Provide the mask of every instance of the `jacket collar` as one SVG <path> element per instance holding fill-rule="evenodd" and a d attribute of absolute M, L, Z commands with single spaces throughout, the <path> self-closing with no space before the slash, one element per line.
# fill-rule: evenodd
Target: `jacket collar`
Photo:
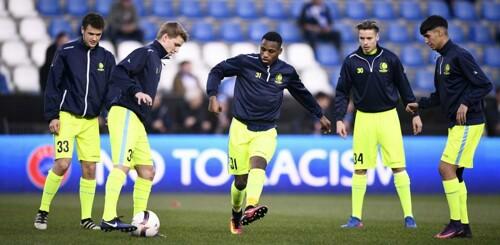
<path fill-rule="evenodd" d="M 171 57 L 169 57 L 167 52 L 164 47 L 160 44 L 158 40 L 154 40 L 149 46 L 153 48 L 156 52 L 156 53 L 160 59 L 168 59 Z"/>
<path fill-rule="evenodd" d="M 77 42 L 77 43 L 87 50 L 91 48 L 87 46 L 83 40 L 83 37 L 80 37 Z M 94 49 L 98 47 L 99 47 L 99 41 L 96 46 L 93 48 L 91 49 Z"/>
<path fill-rule="evenodd" d="M 450 38 L 445 45 L 439 50 L 437 50 L 437 52 L 444 56 L 451 48 L 451 47 L 455 45 Z"/>

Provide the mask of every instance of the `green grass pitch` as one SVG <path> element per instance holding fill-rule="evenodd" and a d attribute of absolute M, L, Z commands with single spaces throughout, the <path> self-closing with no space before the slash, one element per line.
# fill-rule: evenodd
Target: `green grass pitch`
<path fill-rule="evenodd" d="M 49 217 L 48 230 L 40 232 L 33 227 L 33 219 L 39 204 L 41 194 L 0 194 L 0 244 L 113 244 L 117 245 L 130 244 L 184 244 L 427 244 L 440 244 L 444 242 L 433 238 L 434 234 L 440 231 L 448 220 L 448 210 L 444 195 L 417 195 L 413 197 L 414 212 L 418 226 L 416 230 L 408 230 L 403 228 L 402 212 L 396 195 L 366 195 L 363 220 L 365 225 L 364 229 L 346 230 L 339 228 L 348 218 L 350 211 L 350 195 L 295 195 L 268 193 L 264 192 L 261 202 L 268 205 L 270 209 L 268 214 L 265 218 L 245 227 L 244 234 L 240 236 L 230 234 L 229 227 L 230 208 L 228 194 L 215 194 L 211 195 L 168 193 L 164 194 L 152 193 L 148 207 L 159 215 L 161 222 L 160 232 L 163 236 L 151 238 L 137 238 L 121 232 L 107 232 L 82 230 L 79 226 L 80 212 L 78 194 L 58 194 L 54 200 Z M 449 244 L 500 244 L 500 196 L 486 196 L 470 195 L 469 200 L 469 215 L 474 238 L 470 240 L 466 239 L 452 239 Z M 118 213 L 127 221 L 131 221 L 132 203 L 132 195 L 123 195 L 120 200 Z M 103 193 L 96 194 L 93 216 L 95 221 L 99 221 L 102 214 L 103 204 Z"/>

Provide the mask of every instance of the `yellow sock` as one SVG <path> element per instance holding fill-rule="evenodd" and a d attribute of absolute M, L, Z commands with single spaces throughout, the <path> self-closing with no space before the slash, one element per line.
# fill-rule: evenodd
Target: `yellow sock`
<path fill-rule="evenodd" d="M 447 180 L 443 181 L 443 184 L 450 212 L 450 219 L 455 220 L 461 220 L 460 217 L 460 205 L 459 190 L 460 188 L 459 183 L 457 178 L 455 178 L 451 180 Z"/>
<path fill-rule="evenodd" d="M 114 219 L 117 215 L 116 209 L 120 193 L 123 185 L 125 181 L 126 177 L 125 173 L 121 170 L 117 168 L 113 168 L 110 173 L 107 179 L 105 190 L 105 200 L 104 209 L 103 220 L 108 221 Z"/>
<path fill-rule="evenodd" d="M 80 190 L 79 195 L 80 193 L 81 213 L 81 219 L 91 218 L 93 203 L 95 194 L 96 184 L 96 180 L 89 180 L 82 178 L 80 178 Z"/>
<path fill-rule="evenodd" d="M 48 174 L 45 182 L 41 201 L 41 204 L 39 209 L 43 211 L 49 212 L 51 203 L 59 188 L 61 182 L 63 178 L 63 176 L 59 176 L 54 173 L 51 168 Z"/>
<path fill-rule="evenodd" d="M 133 213 L 134 215 L 140 212 L 147 210 L 147 206 L 152 186 L 152 181 L 138 177 L 137 178 L 134 185 L 133 197 L 134 209 Z"/>
<path fill-rule="evenodd" d="M 231 202 L 233 210 L 237 212 L 242 208 L 243 203 L 246 191 L 245 189 L 241 190 L 238 190 L 235 186 L 234 180 L 231 186 Z"/>
<path fill-rule="evenodd" d="M 247 195 L 246 200 L 246 205 L 256 206 L 259 202 L 266 176 L 265 175 L 265 170 L 261 169 L 254 168 L 249 171 L 246 192 Z"/>
<path fill-rule="evenodd" d="M 459 191 L 460 209 L 460 213 L 461 223 L 464 224 L 469 224 L 468 214 L 467 205 L 467 190 L 466 185 L 464 181 L 460 182 L 459 183 Z"/>
<path fill-rule="evenodd" d="M 412 210 L 411 194 L 410 187 L 410 179 L 406 171 L 400 171 L 402 172 L 395 173 L 394 176 L 394 184 L 398 194 L 403 211 L 404 215 L 404 217 L 409 217 L 407 216 L 413 217 Z"/>
<path fill-rule="evenodd" d="M 353 174 L 352 181 L 352 216 L 357 218 L 362 219 L 362 212 L 364 197 L 366 192 L 367 180 L 367 174 L 363 175 Z"/>

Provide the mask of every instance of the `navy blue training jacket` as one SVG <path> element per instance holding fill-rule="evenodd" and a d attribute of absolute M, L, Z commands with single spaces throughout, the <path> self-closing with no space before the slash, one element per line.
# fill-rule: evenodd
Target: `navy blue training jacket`
<path fill-rule="evenodd" d="M 162 64 L 161 59 L 167 57 L 167 52 L 156 39 L 151 43 L 135 50 L 131 53 L 117 65 L 112 74 L 107 100 L 107 105 L 108 109 L 115 104 L 132 110 L 144 124 L 151 111 L 151 107 L 143 103 L 139 106 L 135 93 L 142 92 L 148 94 L 154 101 L 162 69 Z"/>
<path fill-rule="evenodd" d="M 398 57 L 390 51 L 377 45 L 377 52 L 369 57 L 363 53 L 361 47 L 356 51 L 346 57 L 342 66 L 336 89 L 336 96 L 335 100 L 336 110 L 336 120 L 343 120 L 347 109 L 351 90 L 352 90 L 353 100 L 356 109 L 365 112 L 381 112 L 396 108 L 400 94 L 404 104 L 417 101 L 410 86 L 402 65 Z"/>
<path fill-rule="evenodd" d="M 448 119 L 448 127 L 450 128 L 456 125 L 456 113 L 461 103 L 469 107 L 466 116 L 466 125 L 473 125 L 485 123 L 483 101 L 484 97 L 491 91 L 493 87 L 491 83 L 469 52 L 449 40 L 442 49 L 437 51 L 442 55 L 436 61 L 434 80 L 436 90 L 427 98 L 421 98 L 419 101 L 419 107 L 424 109 L 441 105 L 441 109 Z"/>
<path fill-rule="evenodd" d="M 217 94 L 219 85 L 224 77 L 237 76 L 234 90 L 233 109 L 232 113 L 235 118 L 247 125 L 248 129 L 254 131 L 263 131 L 277 126 L 276 124 L 279 117 L 283 98 L 283 90 L 287 89 L 294 98 L 311 113 L 319 119 L 323 116 L 321 109 L 314 98 L 304 86 L 294 68 L 285 62 L 278 59 L 278 60 L 269 66 L 263 63 L 260 58 L 259 54 L 243 54 L 223 61 L 212 68 L 209 74 L 207 84 L 207 92 L 208 96 L 213 96 Z"/>
<path fill-rule="evenodd" d="M 115 58 L 110 52 L 99 46 L 92 49 L 86 46 L 81 38 L 65 44 L 57 51 L 50 69 L 44 97 L 44 116 L 46 120 L 50 121 L 59 117 L 59 111 L 65 111 L 84 118 L 93 118 L 99 115 L 104 104 L 104 99 L 107 87 L 112 71 L 115 66 Z"/>

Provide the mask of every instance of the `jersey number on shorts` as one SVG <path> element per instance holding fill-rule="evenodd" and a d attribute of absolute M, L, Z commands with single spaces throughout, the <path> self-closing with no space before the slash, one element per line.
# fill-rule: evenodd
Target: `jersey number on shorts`
<path fill-rule="evenodd" d="M 360 153 L 358 156 L 355 152 L 354 155 L 354 164 L 361 163 L 359 164 L 363 164 L 363 153 Z"/>
<path fill-rule="evenodd" d="M 59 153 L 64 152 L 68 152 L 69 150 L 69 142 L 66 140 L 62 141 L 57 141 L 57 152 Z"/>
<path fill-rule="evenodd" d="M 127 157 L 127 161 L 130 162 L 132 158 L 133 151 L 134 150 L 130 149 L 128 151 Z"/>
<path fill-rule="evenodd" d="M 235 158 L 229 157 L 230 163 L 230 168 L 236 170 L 237 170 L 237 163 Z"/>

